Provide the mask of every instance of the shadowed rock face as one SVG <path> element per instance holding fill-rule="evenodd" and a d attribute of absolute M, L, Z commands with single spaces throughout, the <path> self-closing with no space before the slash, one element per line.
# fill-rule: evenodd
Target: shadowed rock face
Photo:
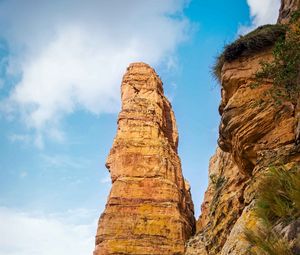
<path fill-rule="evenodd" d="M 181 165 L 177 152 L 178 136 L 174 114 L 168 101 L 163 94 L 162 82 L 151 67 L 143 63 L 130 64 L 123 78 L 121 90 L 122 96 L 122 108 L 118 120 L 118 130 L 111 150 L 106 165 L 110 172 L 112 181 L 112 187 L 104 213 L 100 216 L 96 240 L 94 255 L 115 254 L 183 254 L 185 242 L 194 231 L 194 211 L 189 186 L 182 176 Z"/>

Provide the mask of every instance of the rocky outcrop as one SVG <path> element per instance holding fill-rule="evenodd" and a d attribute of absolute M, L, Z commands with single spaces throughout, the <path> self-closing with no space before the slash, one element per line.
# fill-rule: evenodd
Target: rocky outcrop
<path fill-rule="evenodd" d="M 184 244 L 194 231 L 194 213 L 189 184 L 183 179 L 180 160 L 177 153 L 178 137 L 175 118 L 170 104 L 163 94 L 162 82 L 153 69 L 144 63 L 136 63 L 129 66 L 123 78 L 121 89 L 122 107 L 118 120 L 118 130 L 106 164 L 112 178 L 112 186 L 105 210 L 100 218 L 96 238 L 96 247 L 93 255 L 116 254 L 184 254 Z"/>
<path fill-rule="evenodd" d="M 210 179 L 202 207 L 202 212 L 197 224 L 197 233 L 187 244 L 187 255 L 197 254 L 202 255 L 242 255 L 247 253 L 251 245 L 246 239 L 244 233 L 245 229 L 257 230 L 260 226 L 254 211 L 257 187 L 270 166 L 282 165 L 289 169 L 294 166 L 300 166 L 299 124 L 299 102 L 292 101 L 281 95 L 273 95 L 279 91 L 274 89 L 273 79 L 262 79 L 258 86 L 256 73 L 262 68 L 261 62 L 269 62 L 273 60 L 272 47 L 268 46 L 250 54 L 242 55 L 231 61 L 224 61 L 220 75 L 221 83 L 222 97 L 220 108 L 221 121 L 219 131 L 219 147 L 210 162 L 209 174 Z M 286 24 L 291 18 L 294 11 L 299 10 L 300 4 L 299 0 L 284 0 L 280 11 L 279 22 Z M 290 241 L 294 238 L 299 238 L 300 232 L 298 226 L 299 219 L 284 227 L 279 232 L 289 229 L 292 238 L 286 238 Z"/>
<path fill-rule="evenodd" d="M 290 20 L 293 14 L 293 12 L 297 11 L 300 7 L 300 0 L 281 0 L 281 7 L 279 13 L 278 23 L 287 24 Z"/>
<path fill-rule="evenodd" d="M 279 155 L 293 149 L 295 144 L 295 127 L 296 123 L 295 114 L 295 105 L 291 102 L 287 100 L 279 104 L 275 101 L 271 92 L 272 86 L 271 81 L 265 81 L 260 86 L 256 87 L 251 86 L 255 83 L 255 74 L 261 67 L 260 62 L 270 59 L 272 55 L 269 50 L 251 57 L 242 59 L 229 63 L 225 63 L 223 67 L 222 84 L 222 104 L 224 108 L 221 113 L 221 117 L 219 146 L 223 150 L 231 153 L 241 172 L 249 176 L 252 175 L 263 167 L 267 166 L 275 162 Z M 276 157 L 271 156 L 276 153 Z"/>

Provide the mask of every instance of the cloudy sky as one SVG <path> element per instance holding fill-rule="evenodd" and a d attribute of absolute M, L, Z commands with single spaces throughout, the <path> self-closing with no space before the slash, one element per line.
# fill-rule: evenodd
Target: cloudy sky
<path fill-rule="evenodd" d="M 143 61 L 153 66 L 163 80 L 166 94 L 172 102 L 180 134 L 179 151 L 182 161 L 184 175 L 191 183 L 197 217 L 200 212 L 200 205 L 207 183 L 207 171 L 208 161 L 216 147 L 219 116 L 217 111 L 219 100 L 219 88 L 211 76 L 210 70 L 215 58 L 226 43 L 260 25 L 276 22 L 280 0 L 216 0 L 212 1 L 192 0 L 90 0 L 86 1 L 74 0 L 26 0 L 0 0 L 0 194 L 0 255 L 83 255 L 92 253 L 97 219 L 103 210 L 110 187 L 110 179 L 104 165 L 116 131 L 116 120 L 120 105 L 120 84 L 122 75 L 130 62 Z"/>

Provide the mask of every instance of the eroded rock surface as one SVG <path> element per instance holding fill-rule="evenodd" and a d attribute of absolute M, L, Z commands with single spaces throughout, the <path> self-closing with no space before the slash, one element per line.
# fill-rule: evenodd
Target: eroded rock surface
<path fill-rule="evenodd" d="M 197 254 L 202 255 L 246 255 L 250 245 L 245 238 L 244 233 L 245 228 L 255 231 L 260 224 L 254 214 L 255 195 L 260 181 L 270 166 L 277 165 L 282 165 L 289 169 L 294 166 L 300 166 L 299 124 L 300 108 L 299 103 L 280 96 L 280 101 L 274 95 L 274 85 L 271 80 L 263 79 L 258 85 L 255 74 L 261 69 L 261 63 L 273 60 L 272 47 L 267 47 L 248 56 L 242 56 L 230 62 L 225 61 L 221 73 L 221 94 L 222 98 L 219 110 L 221 118 L 218 143 L 219 147 L 210 162 L 209 173 L 210 179 L 202 207 L 202 212 L 197 224 L 197 233 L 187 244 L 187 255 Z M 293 12 L 300 9 L 299 0 L 283 0 L 278 22 L 286 24 L 291 18 Z M 289 226 L 285 226 L 282 231 L 288 229 L 297 239 L 300 234 L 297 220 Z"/>
<path fill-rule="evenodd" d="M 300 0 L 281 0 L 281 6 L 279 14 L 278 23 L 280 23 L 285 24 L 289 22 L 292 17 L 293 13 L 293 12 L 297 11 L 300 7 Z"/>
<path fill-rule="evenodd" d="M 221 118 L 219 144 L 220 148 L 211 160 L 210 169 L 210 180 L 209 185 L 202 208 L 202 213 L 197 224 L 198 228 L 199 251 L 203 250 L 203 243 L 208 255 L 218 254 L 227 255 L 243 255 L 249 246 L 243 235 L 244 226 L 251 228 L 256 226 L 256 220 L 248 206 L 253 201 L 259 180 L 269 166 L 278 164 L 282 164 L 288 167 L 300 164 L 300 147 L 297 143 L 296 136 L 297 117 L 298 113 L 296 105 L 287 100 L 278 105 L 269 92 L 273 85 L 269 80 L 257 87 L 252 86 L 255 79 L 254 75 L 259 68 L 260 61 L 271 59 L 271 51 L 267 50 L 259 54 L 224 64 L 222 72 L 222 89 Z M 188 247 L 186 254 L 193 254 Z"/>
<path fill-rule="evenodd" d="M 218 254 L 225 243 L 235 223 L 244 209 L 244 200 L 243 195 L 247 180 L 247 176 L 242 173 L 233 159 L 232 154 L 225 152 L 218 148 L 214 156 L 211 158 L 209 166 L 209 185 L 204 197 L 204 201 L 201 208 L 201 215 L 197 223 L 197 235 L 187 243 L 187 250 L 186 254 L 190 255 L 197 254 L 203 255 L 210 254 Z"/>
<path fill-rule="evenodd" d="M 123 78 L 121 89 L 122 97 L 122 108 L 118 120 L 118 130 L 111 150 L 106 165 L 111 175 L 112 187 L 104 213 L 100 216 L 96 240 L 96 247 L 93 255 L 116 254 L 159 254 L 163 255 L 184 254 L 184 244 L 194 231 L 194 213 L 189 184 L 183 179 L 180 160 L 177 153 L 178 137 L 175 118 L 169 101 L 164 97 L 162 83 L 160 79 L 151 67 L 143 63 L 130 64 Z"/>

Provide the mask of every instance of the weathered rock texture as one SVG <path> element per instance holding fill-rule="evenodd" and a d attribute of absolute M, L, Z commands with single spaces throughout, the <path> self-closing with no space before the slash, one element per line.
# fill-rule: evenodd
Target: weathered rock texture
<path fill-rule="evenodd" d="M 255 229 L 258 223 L 253 211 L 256 188 L 262 176 L 270 165 L 283 164 L 288 168 L 294 165 L 300 165 L 300 147 L 297 141 L 299 121 L 299 105 L 287 100 L 280 104 L 276 103 L 270 92 L 273 86 L 272 80 L 264 80 L 260 86 L 252 86 L 256 83 L 255 73 L 262 68 L 260 62 L 272 60 L 272 48 L 266 48 L 249 56 L 242 56 L 235 60 L 224 64 L 221 75 L 222 99 L 220 107 L 221 120 L 218 143 L 219 147 L 210 162 L 209 174 L 210 178 L 209 184 L 202 207 L 202 213 L 197 223 L 197 234 L 187 244 L 187 255 L 197 254 L 202 255 L 245 255 L 250 245 L 243 236 L 244 228 Z M 299 9 L 299 0 L 287 0 L 282 2 L 280 13 L 279 22 L 286 23 L 290 19 L 292 11 Z"/>
<path fill-rule="evenodd" d="M 178 135 L 174 114 L 168 100 L 164 97 L 162 83 L 160 79 L 151 67 L 143 63 L 136 63 L 130 65 L 123 78 L 121 90 L 122 96 L 122 108 L 118 120 L 118 130 L 111 150 L 106 165 L 111 175 L 112 187 L 104 213 L 100 217 L 96 239 L 96 247 L 93 255 L 116 254 L 169 254 L 184 254 L 184 244 L 194 231 L 194 213 L 189 184 L 183 179 L 180 160 L 177 153 Z"/>
<path fill-rule="evenodd" d="M 244 207 L 243 193 L 246 185 L 245 184 L 247 179 L 245 175 L 239 172 L 239 168 L 235 163 L 230 153 L 225 152 L 218 148 L 215 155 L 210 159 L 209 174 L 209 184 L 208 189 L 205 194 L 204 201 L 201 208 L 202 213 L 197 223 L 197 232 L 202 233 L 201 240 L 209 253 L 210 254 L 218 253 L 225 242 L 233 226 L 233 224 L 238 218 Z"/>
<path fill-rule="evenodd" d="M 279 23 L 287 24 L 291 17 L 293 12 L 298 10 L 300 7 L 300 0 L 281 0 L 281 6 L 279 14 L 278 23 Z"/>

